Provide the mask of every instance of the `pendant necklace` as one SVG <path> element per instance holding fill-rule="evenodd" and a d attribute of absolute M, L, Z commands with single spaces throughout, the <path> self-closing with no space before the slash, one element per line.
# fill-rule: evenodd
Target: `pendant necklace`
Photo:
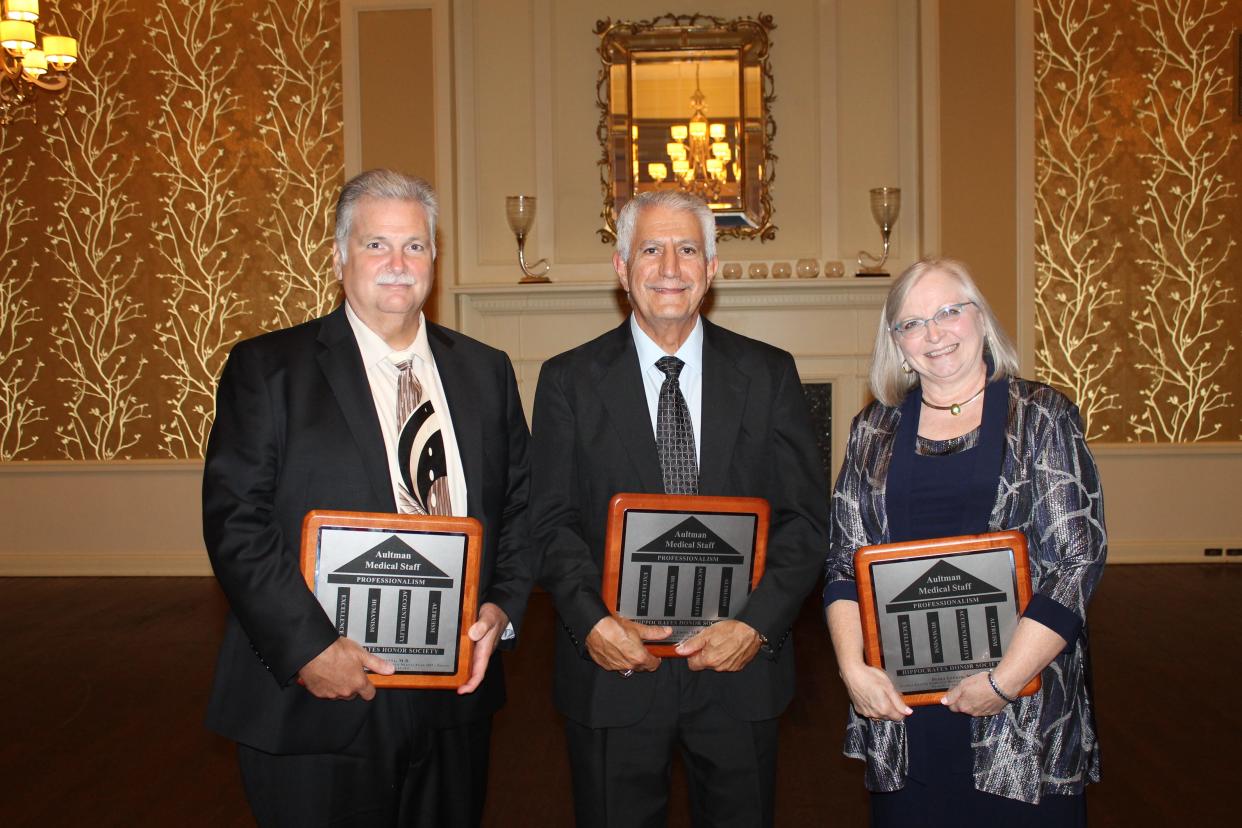
<path fill-rule="evenodd" d="M 983 394 L 986 388 L 986 383 L 985 386 L 980 388 L 977 392 L 967 399 L 959 403 L 955 403 L 946 406 L 938 405 L 928 402 L 924 397 L 922 404 L 935 410 L 945 411 L 949 411 L 951 415 L 956 416 L 960 415 L 963 406 L 967 405 L 972 402 Z"/>

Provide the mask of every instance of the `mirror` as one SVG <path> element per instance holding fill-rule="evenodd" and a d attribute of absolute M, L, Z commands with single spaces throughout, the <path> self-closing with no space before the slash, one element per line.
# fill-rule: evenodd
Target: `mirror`
<path fill-rule="evenodd" d="M 643 22 L 599 20 L 595 25 L 602 65 L 597 84 L 597 99 L 601 114 L 597 131 L 601 146 L 601 185 L 604 198 L 602 242 L 614 242 L 616 215 L 635 194 L 651 190 L 682 189 L 705 197 L 716 217 L 717 237 L 773 239 L 771 187 L 775 157 L 771 149 L 775 126 L 770 114 L 773 82 L 769 60 L 769 33 L 774 27 L 770 15 L 729 20 L 708 15 L 669 15 Z"/>

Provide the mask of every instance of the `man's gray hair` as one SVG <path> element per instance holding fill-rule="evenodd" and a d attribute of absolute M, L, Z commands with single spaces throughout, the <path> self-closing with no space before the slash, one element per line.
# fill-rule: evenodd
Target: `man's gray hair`
<path fill-rule="evenodd" d="M 389 169 L 373 169 L 361 173 L 345 183 L 338 198 L 335 209 L 335 243 L 342 265 L 347 259 L 349 237 L 352 229 L 353 213 L 358 202 L 365 198 L 393 200 L 416 203 L 422 206 L 425 212 L 428 224 L 430 248 L 434 260 L 436 253 L 435 239 L 438 204 L 436 194 L 428 182 L 420 178 Z"/>
<path fill-rule="evenodd" d="M 627 202 L 620 212 L 617 219 L 616 250 L 624 261 L 629 262 L 638 215 L 641 210 L 654 207 L 692 212 L 700 223 L 704 241 L 704 261 L 711 261 L 717 254 L 715 217 L 706 202 L 697 196 L 688 193 L 671 191 L 650 191 L 642 193 Z"/>
<path fill-rule="evenodd" d="M 944 273 L 960 284 L 965 300 L 973 302 L 978 312 L 984 339 L 985 354 L 990 355 L 994 367 L 987 381 L 1016 375 L 1019 367 L 1016 349 L 1003 330 L 990 306 L 979 290 L 965 263 L 947 258 L 924 258 L 908 267 L 893 283 L 883 308 L 876 337 L 870 374 L 870 384 L 873 396 L 884 405 L 898 406 L 919 378 L 915 372 L 906 373 L 902 369 L 903 357 L 893 329 L 906 298 L 923 276 L 931 272 Z"/>

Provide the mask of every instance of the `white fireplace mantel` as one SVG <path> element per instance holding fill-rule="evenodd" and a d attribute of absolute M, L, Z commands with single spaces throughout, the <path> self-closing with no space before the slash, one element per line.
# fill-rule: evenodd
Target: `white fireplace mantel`
<path fill-rule="evenodd" d="M 706 316 L 724 327 L 783 348 L 794 355 L 803 383 L 832 383 L 832 453 L 835 473 L 843 456 L 850 418 L 861 408 L 866 397 L 866 381 L 879 314 L 891 281 L 887 278 L 725 280 L 717 278 L 707 299 Z M 540 367 L 546 359 L 589 340 L 618 325 L 629 309 L 616 281 L 522 285 L 470 285 L 453 287 L 458 326 L 464 333 L 506 351 L 513 360 L 528 418 Z"/>

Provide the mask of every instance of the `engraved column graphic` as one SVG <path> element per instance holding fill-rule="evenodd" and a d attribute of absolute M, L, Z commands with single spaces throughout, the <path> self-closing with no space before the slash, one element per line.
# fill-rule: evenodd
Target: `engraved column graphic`
<path fill-rule="evenodd" d="M 674 631 L 669 641 L 681 640 L 718 620 L 736 616 L 747 600 L 754 561 L 754 535 L 758 519 L 753 514 L 710 513 L 684 514 L 636 509 L 627 511 L 617 607 L 622 615 L 649 623 L 670 626 Z"/>
<path fill-rule="evenodd" d="M 334 552 L 330 562 L 321 557 L 316 593 L 326 609 L 334 610 L 338 629 L 356 630 L 353 636 L 370 650 L 396 663 L 399 672 L 453 673 L 457 665 L 457 634 L 464 573 L 465 538 L 459 538 L 462 570 L 448 571 L 433 561 L 429 548 L 426 555 L 415 547 L 423 537 L 405 538 L 392 534 L 358 554 L 355 539 L 369 540 L 373 534 L 352 535 L 346 530 L 334 530 L 351 539 L 350 552 Z"/>
<path fill-rule="evenodd" d="M 908 693 L 949 687 L 962 675 L 991 667 L 1000 657 L 1000 642 L 1012 633 L 1016 617 L 1002 630 L 997 607 L 1015 606 L 1015 594 L 995 585 L 1010 567 L 1007 550 L 1000 554 L 995 552 L 930 561 L 900 561 L 873 565 L 872 574 L 883 578 L 882 590 L 877 580 L 878 619 L 884 666 L 899 690 Z M 981 577 L 980 572 L 990 573 L 989 578 Z M 990 656 L 979 659 L 985 651 Z"/>
<path fill-rule="evenodd" d="M 745 557 L 697 518 L 692 516 L 643 546 L 630 557 L 633 561 L 644 564 L 659 565 L 653 573 L 659 594 L 663 596 L 663 618 L 693 617 L 693 590 L 679 590 L 680 564 L 694 564 L 707 563 L 718 567 L 722 565 L 742 565 L 748 562 Z"/>

